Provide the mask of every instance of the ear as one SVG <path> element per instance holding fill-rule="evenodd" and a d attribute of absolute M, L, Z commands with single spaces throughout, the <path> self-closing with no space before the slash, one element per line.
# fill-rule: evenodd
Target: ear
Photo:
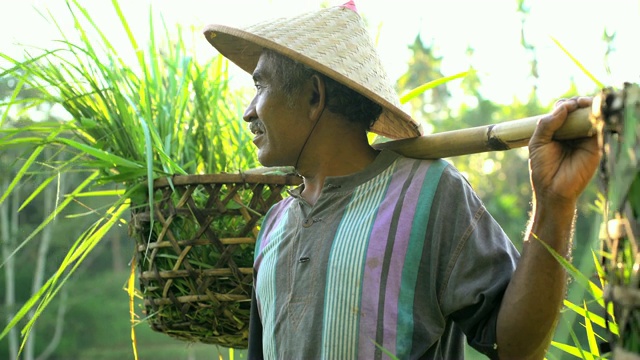
<path fill-rule="evenodd" d="M 325 82 L 323 78 L 317 74 L 313 74 L 310 80 L 311 94 L 309 101 L 309 118 L 315 122 L 319 119 L 326 105 L 326 95 Z"/>

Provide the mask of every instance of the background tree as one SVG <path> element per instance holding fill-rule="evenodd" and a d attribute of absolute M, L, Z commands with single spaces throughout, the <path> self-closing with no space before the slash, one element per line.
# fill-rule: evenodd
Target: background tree
<path fill-rule="evenodd" d="M 18 225 L 19 225 L 17 214 L 19 198 L 20 193 L 16 190 L 6 202 L 0 205 L 0 242 L 2 245 L 2 262 L 4 265 L 4 302 L 2 307 L 4 314 L 4 320 L 7 324 L 13 319 L 16 309 L 16 275 L 15 258 L 11 256 L 17 244 Z M 7 337 L 9 359 L 17 359 L 19 342 L 17 329 L 12 329 Z M 1 179 L 2 185 L 0 189 L 4 194 L 9 185 L 13 170 L 2 172 Z M 7 169 L 12 169 L 9 165 L 9 158 L 8 154 L 0 154 L 0 165 Z"/>
<path fill-rule="evenodd" d="M 615 44 L 614 46 L 616 36 L 616 32 L 609 33 L 606 27 L 603 31 L 602 41 L 606 44 L 606 50 L 604 55 L 605 65 L 605 69 L 607 74 L 611 75 L 611 70 L 609 62 L 610 55 L 615 51 Z"/>
<path fill-rule="evenodd" d="M 466 51 L 470 72 L 462 81 L 447 83 L 449 89 L 459 86 L 465 98 L 459 108 L 438 111 L 433 117 L 426 110 L 436 108 L 427 104 L 435 99 L 427 95 L 415 99 L 410 103 L 414 116 L 430 125 L 434 132 L 439 132 L 486 125 L 541 114 L 550 111 L 553 104 L 541 104 L 537 94 L 539 77 L 538 57 L 535 45 L 529 42 L 526 31 L 527 20 L 530 9 L 524 0 L 517 0 L 517 7 L 522 16 L 520 43 L 529 58 L 529 79 L 531 83 L 531 90 L 525 103 L 516 98 L 509 104 L 497 104 L 483 96 L 481 75 L 474 71 L 474 51 L 470 44 Z M 526 148 L 503 152 L 483 153 L 456 157 L 448 159 L 464 174 L 483 201 L 488 210 L 501 225 L 517 248 L 521 248 L 523 238 L 522 234 L 529 217 L 531 194 L 528 170 L 528 152 Z M 593 206 L 597 191 L 595 185 L 591 185 L 582 197 L 578 209 L 573 256 L 575 265 L 587 274 L 594 274 L 592 250 L 599 248 L 591 235 L 594 230 L 593 223 L 599 224 L 598 215 Z M 398 82 L 398 90 L 402 93 L 419 85 L 451 74 L 443 74 L 440 68 L 446 59 L 433 57 L 433 52 L 418 41 L 419 35 L 411 48 L 414 57 L 408 62 L 407 71 Z M 557 340 L 564 343 L 573 343 L 570 333 L 575 333 L 579 342 L 586 343 L 585 330 L 575 312 L 567 311 L 556 335 Z M 578 283 L 571 283 L 569 290 L 569 300 L 578 303 L 588 297 L 586 292 Z M 578 95 L 576 84 L 572 80 L 564 94 L 558 94 L 559 99 Z M 452 106 L 450 99 L 442 95 L 434 98 L 446 100 L 438 105 L 442 109 Z M 550 355 L 567 355 L 556 349 L 550 349 Z M 443 93 L 444 86 L 433 89 Z M 424 61 L 430 62 L 428 66 L 424 65 Z M 416 79 L 413 83 L 407 79 Z"/>
<path fill-rule="evenodd" d="M 407 47 L 412 51 L 412 56 L 409 60 L 408 65 L 408 71 L 398 79 L 396 85 L 399 91 L 410 90 L 430 81 L 444 77 L 440 69 L 441 67 L 442 57 L 436 55 L 436 50 L 433 42 L 427 45 L 422 40 L 419 34 L 415 38 L 414 43 Z M 448 117 L 449 113 L 448 101 L 451 96 L 445 83 L 411 100 L 409 103 L 415 116 L 419 118 L 428 118 L 432 124 Z"/>

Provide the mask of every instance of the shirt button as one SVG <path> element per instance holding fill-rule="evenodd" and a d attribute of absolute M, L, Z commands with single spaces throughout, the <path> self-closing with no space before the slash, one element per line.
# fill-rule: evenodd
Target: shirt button
<path fill-rule="evenodd" d="M 314 222 L 312 218 L 309 218 L 305 219 L 303 223 L 303 227 L 308 228 L 312 226 Z"/>

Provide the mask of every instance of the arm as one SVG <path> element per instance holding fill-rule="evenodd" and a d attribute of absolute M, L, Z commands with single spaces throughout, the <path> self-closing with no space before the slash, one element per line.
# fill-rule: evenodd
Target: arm
<path fill-rule="evenodd" d="M 568 113 L 580 107 L 590 106 L 591 98 L 580 98 L 558 102 L 554 111 L 541 120 L 529 144 L 530 156 L 530 171 L 533 190 L 532 218 L 526 234 L 522 255 L 504 296 L 498 316 L 497 331 L 498 350 L 501 359 L 520 358 L 542 359 L 551 340 L 565 293 L 567 280 L 564 269 L 539 241 L 544 241 L 558 253 L 568 258 L 569 254 L 577 199 L 589 182 L 599 163 L 599 153 L 596 137 L 566 142 L 559 142 L 552 140 L 553 133 L 564 123 Z"/>

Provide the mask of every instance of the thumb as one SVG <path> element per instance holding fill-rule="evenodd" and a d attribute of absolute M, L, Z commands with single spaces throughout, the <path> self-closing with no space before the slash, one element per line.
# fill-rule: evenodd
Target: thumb
<path fill-rule="evenodd" d="M 529 147 L 535 147 L 552 142 L 555 133 L 564 123 L 567 118 L 569 112 L 575 110 L 577 104 L 572 101 L 570 102 L 564 102 L 560 104 L 550 113 L 541 117 L 531 138 L 529 143 Z"/>

